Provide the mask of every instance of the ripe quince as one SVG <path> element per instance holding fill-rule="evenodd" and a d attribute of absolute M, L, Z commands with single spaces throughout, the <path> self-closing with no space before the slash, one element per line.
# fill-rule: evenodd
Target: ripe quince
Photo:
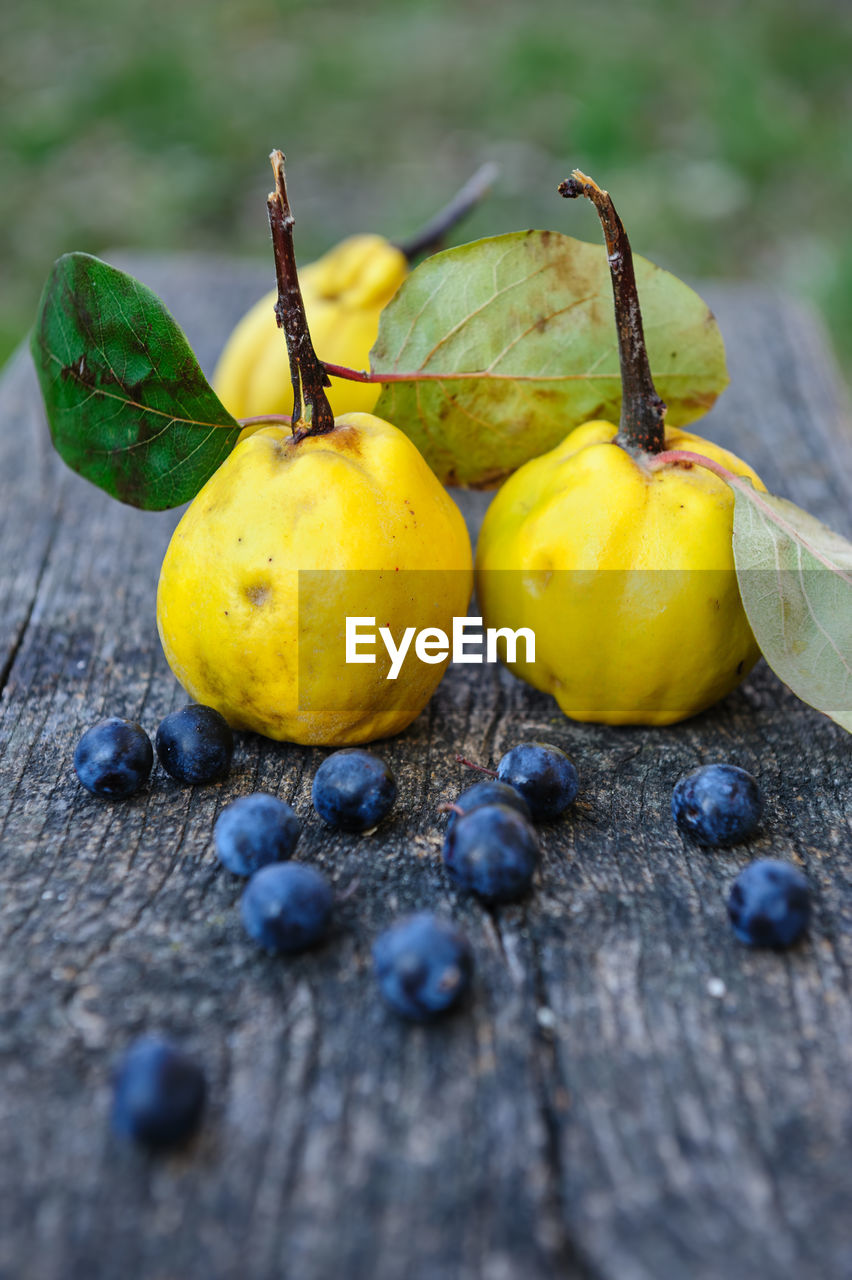
<path fill-rule="evenodd" d="M 666 724 L 694 715 L 733 690 L 760 655 L 740 600 L 732 553 L 733 494 L 727 484 L 704 468 L 671 464 L 654 470 L 615 443 L 618 427 L 599 420 L 577 428 L 556 449 L 523 465 L 501 488 L 486 514 L 476 551 L 477 592 L 486 626 L 531 628 L 536 636 L 535 663 L 519 660 L 509 664 L 516 675 L 555 697 L 564 713 L 576 720 L 621 724 Z M 764 489 L 754 471 L 731 453 L 685 431 L 668 430 L 665 439 L 666 449 L 698 452 Z"/>
<path fill-rule="evenodd" d="M 395 681 L 387 678 L 389 661 L 346 663 L 346 617 L 373 618 L 399 641 L 403 627 L 452 629 L 452 617 L 466 613 L 472 587 L 472 552 L 463 516 L 410 440 L 390 423 L 364 412 L 334 417 L 325 394 L 326 375 L 311 343 L 298 284 L 281 152 L 272 152 L 277 188 L 268 201 L 279 285 L 277 313 L 285 333 L 294 379 L 293 427 L 270 424 L 245 431 L 233 451 L 198 494 L 177 527 L 164 558 L 158 587 L 157 620 L 164 651 L 174 674 L 192 697 L 220 711 L 232 726 L 300 744 L 351 745 L 398 733 L 423 709 L 448 664 L 407 661 Z"/>
<path fill-rule="evenodd" d="M 408 274 L 408 261 L 403 251 L 379 235 L 365 234 L 349 237 L 300 271 L 299 276 L 308 324 L 316 348 L 324 361 L 360 370 L 368 367 L 370 351 L 376 340 L 380 315 Z M 213 377 L 213 386 L 228 411 L 237 419 L 288 412 L 292 396 L 288 358 L 275 317 L 276 290 L 259 300 L 237 324 L 221 355 Z M 381 385 L 335 379 L 327 392 L 334 414 L 372 411 L 382 390 Z"/>
<path fill-rule="evenodd" d="M 536 687 L 553 694 L 563 711 L 573 719 L 618 724 L 667 724 L 700 712 L 734 688 L 760 656 L 740 599 L 732 553 L 733 495 L 726 482 L 697 464 L 665 461 L 667 452 L 685 450 L 704 457 L 764 488 L 752 468 L 725 450 L 685 431 L 663 429 L 664 406 L 655 392 L 647 359 L 629 243 L 608 194 L 577 171 L 559 190 L 568 197 L 584 195 L 594 200 L 604 226 L 613 280 L 623 387 L 621 424 L 593 420 L 574 430 L 556 449 L 525 464 L 502 486 L 485 516 L 476 552 L 476 586 L 486 627 L 531 628 L 536 637 L 535 662 L 513 661 L 510 669 Z"/>
<path fill-rule="evenodd" d="M 387 664 L 344 664 L 345 617 L 375 617 L 378 626 L 388 625 L 397 639 L 404 626 L 452 628 L 452 617 L 466 613 L 472 586 L 472 552 L 462 515 L 406 435 L 372 414 L 349 414 L 336 418 L 332 432 L 296 439 L 281 425 L 262 426 L 244 438 L 201 490 L 178 525 L 162 564 L 157 601 L 157 621 L 166 658 L 178 680 L 194 699 L 218 709 L 235 729 L 251 729 L 273 739 L 338 746 L 362 743 L 401 732 L 425 706 L 447 667 L 408 660 L 396 681 L 387 680 Z"/>

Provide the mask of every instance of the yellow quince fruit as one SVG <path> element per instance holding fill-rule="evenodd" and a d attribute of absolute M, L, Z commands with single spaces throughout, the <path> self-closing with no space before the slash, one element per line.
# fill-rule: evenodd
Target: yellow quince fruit
<path fill-rule="evenodd" d="M 732 553 L 733 492 L 725 482 L 702 467 L 673 463 L 652 469 L 615 443 L 616 425 L 596 420 L 577 428 L 554 450 L 523 465 L 501 488 L 486 514 L 476 550 L 477 592 L 486 626 L 531 628 L 535 636 L 535 662 L 527 662 L 522 644 L 509 668 L 534 686 L 553 695 L 563 711 L 573 719 L 618 724 L 667 724 L 697 713 L 732 691 L 760 656 L 740 599 Z M 695 451 L 764 488 L 754 471 L 731 453 L 685 431 L 668 430 L 665 449 Z"/>
<path fill-rule="evenodd" d="M 362 371 L 369 366 L 369 353 L 377 337 L 380 313 L 395 294 L 410 270 L 405 253 L 380 235 L 366 234 L 349 237 L 298 273 L 307 319 L 317 353 L 324 361 Z M 213 376 L 213 386 L 222 402 L 235 419 L 288 413 L 293 400 L 287 351 L 273 311 L 278 294 L 274 290 L 258 301 L 237 324 L 221 355 Z M 381 391 L 381 384 L 334 379 L 327 393 L 334 414 L 372 411 Z"/>
<path fill-rule="evenodd" d="M 573 719 L 618 724 L 667 724 L 698 713 L 734 688 L 760 655 L 740 599 L 732 551 L 734 494 L 713 466 L 763 485 L 749 466 L 725 450 L 687 432 L 663 428 L 665 406 L 656 394 L 648 363 L 629 241 L 608 194 L 577 170 L 559 189 L 568 198 L 583 195 L 593 200 L 603 223 L 612 275 L 623 391 L 620 426 L 592 420 L 572 432 L 556 449 L 525 464 L 502 486 L 485 516 L 476 551 L 476 586 L 486 627 L 529 630 L 535 636 L 535 659 L 517 642 L 513 656 L 506 636 L 503 651 L 512 670 L 536 687 L 553 694 L 563 711 Z"/>
<path fill-rule="evenodd" d="M 270 155 L 277 188 L 267 199 L 287 346 L 294 377 L 292 427 L 270 424 L 245 430 L 230 455 L 202 488 L 179 523 L 164 557 L 158 588 L 157 621 L 164 652 L 176 677 L 193 698 L 220 711 L 233 727 L 296 743 L 340 746 L 367 742 L 400 732 L 423 710 L 449 660 L 408 661 L 394 672 L 385 639 L 385 655 L 347 653 L 348 619 L 368 620 L 400 644 L 410 628 L 452 630 L 452 617 L 466 613 L 472 587 L 472 552 L 463 516 L 409 439 L 388 422 L 363 412 L 334 417 L 325 392 L 326 374 L 311 341 L 297 275 L 282 152 Z"/>
<path fill-rule="evenodd" d="M 157 597 L 157 621 L 163 648 L 174 674 L 193 699 L 218 709 L 234 728 L 253 730 L 274 739 L 337 746 L 362 743 L 399 733 L 421 712 L 442 677 L 448 660 L 430 666 L 411 657 L 396 680 L 387 679 L 389 663 L 378 649 L 375 663 L 345 663 L 346 618 L 374 618 L 376 628 L 387 625 L 398 640 L 405 627 L 452 629 L 452 617 L 466 613 L 472 587 L 472 547 L 461 513 L 408 438 L 391 424 L 366 413 L 337 417 L 332 431 L 299 439 L 279 425 L 264 426 L 246 435 L 195 498 L 176 529 L 163 561 Z"/>

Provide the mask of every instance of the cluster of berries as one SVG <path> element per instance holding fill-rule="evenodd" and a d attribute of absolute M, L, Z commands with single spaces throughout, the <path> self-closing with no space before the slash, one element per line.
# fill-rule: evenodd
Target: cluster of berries
<path fill-rule="evenodd" d="M 748 945 L 781 948 L 789 947 L 801 937 L 807 926 L 810 914 L 810 890 L 806 878 L 790 863 L 773 859 L 760 859 L 751 863 L 737 876 L 730 890 L 727 904 L 729 920 L 738 939 Z M 673 791 L 671 805 L 673 818 L 680 830 L 705 846 L 724 847 L 740 843 L 749 838 L 758 827 L 763 808 L 762 798 L 756 780 L 742 768 L 728 764 L 712 764 L 700 768 L 677 783 Z"/>
<path fill-rule="evenodd" d="M 542 743 L 523 743 L 506 753 L 488 779 L 474 784 L 443 809 L 450 814 L 443 845 L 443 862 L 454 884 L 493 905 L 513 901 L 530 890 L 540 847 L 534 822 L 556 819 L 576 798 L 580 785 L 575 765 L 561 749 Z M 227 870 L 249 880 L 239 906 L 244 927 L 256 944 L 272 954 L 294 954 L 320 943 L 330 931 L 335 899 L 333 887 L 317 869 L 292 859 L 301 831 L 298 817 L 286 802 L 262 792 L 237 798 L 220 813 L 213 830 L 217 856 Z M 466 937 L 452 922 L 426 911 L 399 919 L 376 939 L 373 949 L 374 971 L 384 999 L 398 1014 L 415 1021 L 428 1022 L 456 1005 L 471 985 L 474 955 Z M 185 1139 L 198 1126 L 206 1090 L 202 1069 L 167 1042 L 146 1037 L 132 1045 L 116 1074 L 114 1127 L 155 1147 Z M 755 778 L 736 766 L 716 763 L 699 769 L 675 785 L 671 813 L 680 830 L 706 846 L 726 846 L 748 839 L 759 823 L 763 804 Z M 797 941 L 807 926 L 810 906 L 808 882 L 790 863 L 766 859 L 751 863 L 736 879 L 729 894 L 728 913 L 737 938 L 753 946 L 786 947 Z M 386 763 L 367 750 L 348 748 L 334 752 L 319 766 L 312 784 L 312 805 L 326 824 L 349 833 L 375 829 L 391 810 L 398 794 L 395 780 Z M 114 797 L 131 795 L 145 783 L 153 766 L 154 748 L 139 724 L 111 717 L 84 733 L 73 758 L 79 779 L 93 794 Z M 199 784 L 225 776 L 230 766 L 234 740 L 226 721 L 212 708 L 192 705 L 165 717 L 155 735 L 156 754 L 167 773 L 185 784 Z"/>

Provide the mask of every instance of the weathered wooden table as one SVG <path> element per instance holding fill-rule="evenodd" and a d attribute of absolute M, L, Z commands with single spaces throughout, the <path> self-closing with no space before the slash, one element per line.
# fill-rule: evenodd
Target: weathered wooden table
<path fill-rule="evenodd" d="M 558 1276 L 635 1280 L 846 1279 L 852 1274 L 852 854 L 849 735 L 793 698 L 762 663 L 737 692 L 707 714 L 665 731 L 574 725 L 552 703 L 494 668 L 452 668 L 428 709 L 402 737 L 380 745 L 402 784 L 394 816 L 370 837 L 327 832 L 309 805 L 312 773 L 325 753 L 243 735 L 227 782 L 185 790 L 157 770 L 145 792 L 125 803 L 98 802 L 77 784 L 70 760 L 82 729 L 108 713 L 138 718 L 152 734 L 161 716 L 185 702 L 160 653 L 153 616 L 158 567 L 175 518 L 130 511 L 65 470 L 51 451 L 29 362 L 22 352 L 0 382 L 0 1073 L 0 1277 L 73 1278 L 363 1280 L 535 1280 Z M 813 319 L 749 288 L 708 290 L 728 343 L 733 384 L 703 429 L 750 460 L 768 484 L 848 535 L 852 532 L 852 439 L 835 372 Z M 568 818 L 546 828 L 536 890 L 524 904 L 491 912 L 452 891 L 441 868 L 439 806 L 469 781 L 454 762 L 456 751 L 484 760 L 531 736 L 567 747 L 581 768 L 582 796 Z M 210 838 L 215 815 L 229 799 L 259 788 L 284 796 L 304 819 L 300 856 L 322 867 L 342 890 L 357 881 L 329 945 L 297 960 L 268 959 L 246 941 L 236 908 L 242 885 L 218 867 Z M 200 1138 L 182 1154 L 152 1160 L 109 1134 L 109 1074 L 115 1055 L 140 1031 L 165 1030 L 193 1050 L 209 1070 L 210 1108 Z M 380 1003 L 369 968 L 372 937 L 400 912 L 429 904 L 451 913 L 470 931 L 478 967 L 473 999 L 445 1023 L 424 1029 L 399 1023 Z M 753 857 L 770 853 L 801 863 L 817 891 L 811 938 L 790 954 L 751 953 L 732 938 L 722 898 L 734 873 Z M 679 838 L 668 813 L 672 785 L 683 772 L 719 758 L 741 764 L 759 777 L 768 805 L 761 836 L 732 852 L 705 852 Z M 128 265 L 165 298 L 209 369 L 234 318 L 268 283 L 268 271 L 202 261 L 137 259 Z"/>

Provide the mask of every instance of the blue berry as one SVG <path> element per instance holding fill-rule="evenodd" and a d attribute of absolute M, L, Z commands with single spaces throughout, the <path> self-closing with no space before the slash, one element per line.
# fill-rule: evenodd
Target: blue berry
<path fill-rule="evenodd" d="M 520 792 L 508 784 L 495 780 L 486 780 L 476 783 L 461 793 L 455 802 L 455 807 L 466 813 L 487 804 L 501 804 L 514 809 L 530 822 L 531 818 L 529 807 Z M 458 815 L 451 811 L 448 828 L 452 827 Z"/>
<path fill-rule="evenodd" d="M 239 798 L 222 810 L 214 826 L 214 837 L 218 858 L 228 870 L 237 875 L 249 877 L 266 864 L 287 859 L 292 855 L 300 833 L 299 820 L 290 805 L 274 796 L 263 793 L 256 793 Z"/>
<path fill-rule="evenodd" d="M 324 876 L 310 866 L 295 862 L 276 862 L 263 867 L 253 875 L 241 900 L 241 915 L 246 930 L 258 945 L 271 953 L 295 953 L 315 945 L 325 937 L 329 929 L 333 905 L 333 891 Z"/>
<path fill-rule="evenodd" d="M 742 768 L 728 764 L 711 764 L 698 769 L 678 782 L 673 791 L 671 802 L 672 815 L 679 829 L 702 844 L 710 846 L 729 846 L 744 840 L 756 830 L 762 811 L 762 799 L 756 780 Z"/>
<path fill-rule="evenodd" d="M 534 821 L 552 819 L 561 814 L 576 797 L 579 787 L 577 770 L 567 754 L 555 746 L 536 742 L 521 744 L 513 748 L 502 757 L 497 768 L 498 778 L 516 789 L 526 801 Z"/>
<path fill-rule="evenodd" d="M 189 1137 L 197 1128 L 203 1110 L 206 1093 L 205 1077 L 200 1067 L 168 1042 L 150 1036 L 138 1040 L 132 1045 L 119 1065 L 115 1075 L 112 1122 L 116 1132 L 151 1146 L 163 1147 L 177 1144 Z"/>
<path fill-rule="evenodd" d="M 234 743 L 232 731 L 222 715 L 211 707 L 192 704 L 166 716 L 158 727 L 155 743 L 158 757 L 165 771 L 179 782 L 190 785 L 211 782 L 225 775 L 230 767 Z"/>
<path fill-rule="evenodd" d="M 138 723 L 112 716 L 96 724 L 85 731 L 79 741 L 74 754 L 74 767 L 81 785 L 96 795 L 120 799 L 133 794 L 143 786 L 149 775 L 153 764 L 153 749 L 149 737 Z"/>
<path fill-rule="evenodd" d="M 386 763 L 368 751 L 355 748 L 346 748 L 333 753 L 318 768 L 312 785 L 312 798 L 314 806 L 322 819 L 331 826 L 347 831 L 358 832 L 375 827 L 391 809 L 396 799 L 397 789 L 394 777 Z"/>
<path fill-rule="evenodd" d="M 748 865 L 735 880 L 729 894 L 728 913 L 735 935 L 743 942 L 752 946 L 784 948 L 794 944 L 806 929 L 810 914 L 810 893 L 807 879 L 788 862 L 763 858 Z"/>
<path fill-rule="evenodd" d="M 487 901 L 494 902 L 512 901 L 527 892 L 531 885 L 538 855 L 538 840 L 534 828 L 521 814 L 505 805 L 486 805 L 459 816 L 446 834 L 443 852 L 444 862 L 452 878 L 459 887 L 476 893 Z"/>
<path fill-rule="evenodd" d="M 389 1005 L 402 1015 L 416 1021 L 429 1021 L 455 1005 L 469 987 L 473 969 L 473 956 L 467 939 L 453 924 L 430 913 L 424 912 L 401 919 L 378 937 L 373 948 L 374 968 L 382 994 Z"/>

